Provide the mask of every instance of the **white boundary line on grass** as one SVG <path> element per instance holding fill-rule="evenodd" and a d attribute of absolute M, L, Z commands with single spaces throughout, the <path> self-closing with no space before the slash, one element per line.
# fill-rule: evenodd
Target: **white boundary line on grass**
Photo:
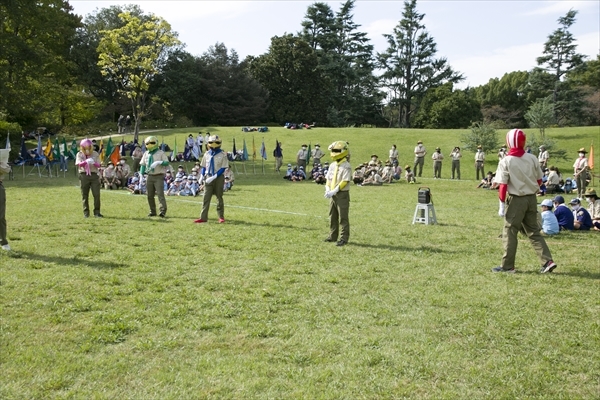
<path fill-rule="evenodd" d="M 280 210 L 276 210 L 260 208 L 242 206 L 238 206 L 229 204 L 225 204 L 226 208 L 227 207 L 250 210 L 276 213 L 294 215 L 306 217 L 312 217 L 323 218 L 320 216 L 312 216 L 308 214 L 292 212 Z M 196 201 L 180 199 L 175 199 L 171 197 L 167 196 L 169 202 L 173 201 L 177 202 L 197 204 L 198 205 L 202 205 L 202 201 Z M 128 192 L 123 192 L 119 190 L 102 190 L 103 193 L 109 193 L 127 195 L 132 195 Z M 144 195 L 137 195 L 140 196 L 147 197 Z"/>

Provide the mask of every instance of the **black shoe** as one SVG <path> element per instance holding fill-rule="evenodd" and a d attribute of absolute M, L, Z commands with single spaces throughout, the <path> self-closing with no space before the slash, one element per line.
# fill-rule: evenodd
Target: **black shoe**
<path fill-rule="evenodd" d="M 153 213 L 149 213 L 148 216 L 149 217 L 153 217 L 157 215 L 158 214 Z"/>
<path fill-rule="evenodd" d="M 343 246 L 347 244 L 347 241 L 346 241 L 342 239 L 338 241 L 336 245 L 339 246 Z"/>
<path fill-rule="evenodd" d="M 159 217 L 164 218 L 165 218 L 165 214 L 166 213 L 162 212 L 160 214 L 159 212 Z"/>
<path fill-rule="evenodd" d="M 99 218 L 103 218 L 103 215 L 99 213 L 97 214 L 95 214 L 94 217 Z"/>
<path fill-rule="evenodd" d="M 550 273 L 558 266 L 551 260 L 547 262 L 546 262 L 542 268 L 541 267 L 540 273 Z"/>
<path fill-rule="evenodd" d="M 329 237 L 325 239 L 324 242 L 335 242 L 335 240 Z"/>

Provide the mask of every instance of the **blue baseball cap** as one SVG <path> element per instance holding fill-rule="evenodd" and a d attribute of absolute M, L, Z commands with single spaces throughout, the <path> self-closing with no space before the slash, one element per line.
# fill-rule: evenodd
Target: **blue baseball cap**
<path fill-rule="evenodd" d="M 564 204 L 565 201 L 564 200 L 563 196 L 562 196 L 559 195 L 555 197 L 553 201 L 556 203 L 560 204 Z"/>

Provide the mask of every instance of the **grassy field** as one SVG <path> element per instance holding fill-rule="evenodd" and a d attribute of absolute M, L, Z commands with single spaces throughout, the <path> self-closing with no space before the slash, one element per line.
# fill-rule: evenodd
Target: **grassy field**
<path fill-rule="evenodd" d="M 547 239 L 558 267 L 553 274 L 539 275 L 539 263 L 529 243 L 522 236 L 517 258 L 517 275 L 494 274 L 489 270 L 500 263 L 502 219 L 497 216 L 497 192 L 475 188 L 473 153 L 464 154 L 461 181 L 433 180 L 432 161 L 427 159 L 423 176 L 415 186 L 404 182 L 378 187 L 351 187 L 351 242 L 343 248 L 323 242 L 328 232 L 328 200 L 323 198 L 324 187 L 310 182 L 289 183 L 273 172 L 272 152 L 276 138 L 283 142 L 284 162 L 292 162 L 302 142 L 326 146 L 334 140 L 350 141 L 353 165 L 367 160 L 373 152 L 386 159 L 391 143 L 397 143 L 402 164 L 412 164 L 412 149 L 419 138 L 431 152 L 438 145 L 447 157 L 463 131 L 347 129 L 317 129 L 295 132 L 276 127 L 264 134 L 241 133 L 238 128 L 209 128 L 222 136 L 227 151 L 234 136 L 239 149 L 245 137 L 251 154 L 254 135 L 257 151 L 264 136 L 268 157 L 263 175 L 261 163 L 237 165 L 236 186 L 225 194 L 227 224 L 218 224 L 214 203 L 208 224 L 196 225 L 191 222 L 200 215 L 201 198 L 169 197 L 167 219 L 147 218 L 147 198 L 118 191 L 102 191 L 102 219 L 83 219 L 77 178 L 71 170 L 61 178 L 41 178 L 16 169 L 14 181 L 6 180 L 8 233 L 13 252 L 0 252 L 0 398 L 5 399 L 382 399 L 403 398 L 426 399 L 598 399 L 600 387 L 599 234 L 571 232 Z M 598 143 L 599 127 L 549 130 L 548 135 L 573 155 L 572 159 L 550 161 L 569 173 L 578 148 Z M 439 225 L 411 225 L 419 186 L 431 187 Z M 175 136 L 179 145 L 198 128 L 155 133 L 172 146 Z M 496 155 L 490 154 L 485 170 L 496 170 Z M 450 162 L 445 160 L 442 176 L 449 179 Z"/>

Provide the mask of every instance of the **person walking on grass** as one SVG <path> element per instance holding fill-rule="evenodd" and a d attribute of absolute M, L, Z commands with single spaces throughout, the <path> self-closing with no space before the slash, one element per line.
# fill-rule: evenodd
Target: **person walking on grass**
<path fill-rule="evenodd" d="M 140 164 L 141 164 L 140 175 L 148 174 L 146 185 L 146 193 L 150 211 L 148 216 L 152 217 L 157 215 L 156 208 L 155 196 L 158 197 L 160 206 L 158 215 L 162 218 L 166 217 L 167 205 L 164 193 L 164 179 L 166 170 L 169 165 L 168 157 L 165 152 L 159 149 L 158 139 L 154 136 L 150 136 L 145 139 L 146 151 L 143 155 Z"/>
<path fill-rule="evenodd" d="M 201 173 L 200 184 L 204 183 L 204 192 L 202 212 L 200 218 L 193 221 L 196 223 L 204 223 L 208 221 L 208 215 L 211 199 L 214 194 L 217 198 L 217 211 L 219 219 L 219 223 L 224 223 L 224 204 L 223 197 L 225 178 L 224 173 L 229 166 L 226 153 L 222 151 L 221 146 L 222 140 L 218 135 L 209 136 L 208 142 L 209 150 L 205 152 L 201 162 Z"/>
<path fill-rule="evenodd" d="M 2 250 L 9 251 L 11 250 L 7 237 L 7 225 L 5 216 L 6 212 L 6 194 L 5 189 L 3 185 L 3 179 L 5 174 L 9 174 L 11 169 L 8 163 L 4 161 L 0 161 L 0 245 Z M 10 150 L 4 150 L 8 152 Z"/>
<path fill-rule="evenodd" d="M 348 144 L 344 141 L 336 141 L 329 146 L 330 155 L 333 160 L 328 170 L 326 177 L 326 188 L 325 197 L 330 199 L 329 215 L 330 221 L 330 232 L 324 242 L 337 242 L 337 246 L 343 246 L 347 244 L 350 236 L 349 210 L 350 200 L 349 191 L 350 187 L 349 183 L 352 178 L 352 170 L 350 164 L 347 160 L 348 152 Z M 340 240 L 338 242 L 338 236 L 341 234 Z"/>
<path fill-rule="evenodd" d="M 102 218 L 103 216 L 100 212 L 101 203 L 100 196 L 100 179 L 98 173 L 98 169 L 101 165 L 99 155 L 94 149 L 92 140 L 84 139 L 80 143 L 80 150 L 76 155 L 75 164 L 78 168 L 84 215 L 85 219 L 90 216 L 89 209 L 89 193 L 91 189 L 94 200 L 94 208 L 93 212 L 95 217 Z"/>
<path fill-rule="evenodd" d="M 542 174 L 537 157 L 525 152 L 526 135 L 521 129 L 513 129 L 506 134 L 506 142 L 509 148 L 508 155 L 499 162 L 494 181 L 499 185 L 499 215 L 504 217 L 505 222 L 502 236 L 504 252 L 500 266 L 493 268 L 493 272 L 515 273 L 515 260 L 518 243 L 518 232 L 523 231 L 529 239 L 542 264 L 540 273 L 550 273 L 557 267 L 544 238 L 540 233 L 540 228 L 537 217 L 538 213 L 536 195 L 542 178 Z"/>

